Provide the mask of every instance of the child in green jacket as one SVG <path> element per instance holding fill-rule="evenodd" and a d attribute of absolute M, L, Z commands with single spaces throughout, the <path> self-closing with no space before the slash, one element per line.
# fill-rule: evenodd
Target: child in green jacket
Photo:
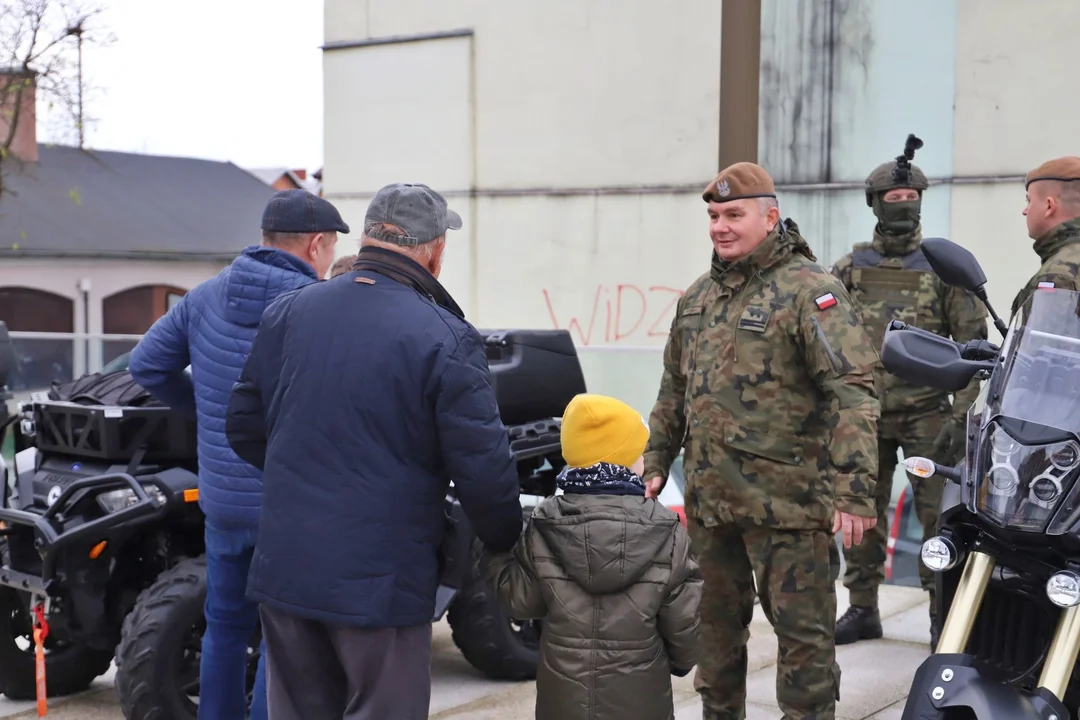
<path fill-rule="evenodd" d="M 700 571 L 690 554 L 690 542 L 676 514 L 655 500 L 645 498 L 642 456 L 650 433 L 642 417 L 622 401 L 599 395 L 579 395 L 569 403 L 562 421 L 562 447 L 567 466 L 557 480 L 564 494 L 546 499 L 536 507 L 520 540 L 510 553 L 483 557 L 483 566 L 501 601 L 517 619 L 542 619 L 541 662 L 537 673 L 537 720 L 607 719 L 668 720 L 673 717 L 671 674 L 686 675 L 699 660 L 699 606 L 702 584 Z"/>

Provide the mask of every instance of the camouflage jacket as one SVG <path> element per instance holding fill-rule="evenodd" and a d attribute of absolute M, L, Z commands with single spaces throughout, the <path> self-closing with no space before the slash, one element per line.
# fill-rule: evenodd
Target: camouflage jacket
<path fill-rule="evenodd" d="M 885 237 L 875 231 L 873 242 L 855 245 L 852 252 L 837 261 L 830 269 L 842 282 L 852 298 L 875 348 L 880 350 L 887 326 L 894 319 L 960 342 L 988 338 L 986 309 L 972 293 L 960 288 L 948 287 L 933 271 L 920 248 L 921 229 L 911 234 L 901 237 Z M 883 418 L 895 415 L 916 415 L 949 410 L 948 392 L 930 387 L 911 384 L 889 373 L 879 364 L 875 372 Z M 962 420 L 979 393 L 979 382 L 973 380 L 969 387 L 957 393 L 951 414 Z"/>
<path fill-rule="evenodd" d="M 1040 287 L 1050 287 L 1042 283 L 1051 283 L 1053 287 L 1076 291 L 1080 289 L 1080 217 L 1058 225 L 1034 243 L 1033 248 L 1039 256 L 1042 263 L 1041 267 L 1016 296 L 1011 309 L 1011 317 L 1015 315 L 1034 290 Z"/>
<path fill-rule="evenodd" d="M 786 220 L 745 260 L 723 266 L 714 255 L 713 269 L 695 281 L 678 302 L 664 354 L 664 370 L 658 398 L 649 420 L 651 436 L 645 455 L 645 477 L 664 476 L 682 448 L 687 482 L 687 512 L 709 526 L 730 522 L 789 529 L 829 529 L 835 509 L 866 517 L 876 517 L 873 500 L 877 465 L 876 429 L 880 411 L 872 373 L 878 358 L 841 283 L 817 263 L 794 222 Z"/>

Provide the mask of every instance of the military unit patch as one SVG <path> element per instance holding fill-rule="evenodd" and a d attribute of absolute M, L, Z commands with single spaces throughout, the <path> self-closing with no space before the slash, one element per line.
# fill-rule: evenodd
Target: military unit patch
<path fill-rule="evenodd" d="M 815 299 L 815 303 L 820 310 L 824 310 L 832 307 L 836 305 L 837 301 L 835 297 L 832 293 L 827 293 Z"/>
<path fill-rule="evenodd" d="M 772 310 L 768 308 L 757 306 L 749 306 L 743 312 L 737 324 L 737 329 L 760 333 L 765 333 Z"/>

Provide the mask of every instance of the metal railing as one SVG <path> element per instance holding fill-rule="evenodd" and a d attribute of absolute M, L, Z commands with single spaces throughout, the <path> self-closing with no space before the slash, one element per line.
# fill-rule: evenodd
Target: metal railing
<path fill-rule="evenodd" d="M 53 382 L 66 383 L 86 373 L 98 371 L 121 355 L 130 351 L 142 339 L 140 335 L 27 332 L 10 332 L 16 356 L 16 369 L 9 378 L 9 387 L 18 399 L 26 398 L 32 392 L 48 389 Z M 662 346 L 578 346 L 578 352 L 589 391 L 618 396 L 647 417 L 652 408 L 662 376 Z"/>
<path fill-rule="evenodd" d="M 28 332 L 12 331 L 10 335 L 16 358 L 16 366 L 8 379 L 8 386 L 18 399 L 32 392 L 49 388 L 53 382 L 68 382 L 88 372 L 95 372 L 122 354 L 130 351 L 142 339 L 140 335 Z"/>

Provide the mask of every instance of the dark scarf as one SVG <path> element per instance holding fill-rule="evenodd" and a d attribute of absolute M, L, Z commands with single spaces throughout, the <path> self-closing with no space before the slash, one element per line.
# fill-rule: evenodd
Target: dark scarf
<path fill-rule="evenodd" d="M 566 493 L 620 495 L 637 495 L 644 496 L 645 488 L 642 479 L 625 467 L 608 463 L 603 462 L 584 468 L 565 468 L 557 477 L 557 485 Z"/>
<path fill-rule="evenodd" d="M 899 235 L 882 234 L 879 229 L 875 227 L 872 243 L 872 247 L 882 255 L 887 257 L 906 256 L 920 247 L 922 237 L 920 224 L 914 231 Z"/>
<path fill-rule="evenodd" d="M 378 247 L 362 247 L 351 270 L 376 272 L 415 290 L 464 320 L 464 313 L 449 293 L 428 270 L 412 259 L 400 253 Z"/>

